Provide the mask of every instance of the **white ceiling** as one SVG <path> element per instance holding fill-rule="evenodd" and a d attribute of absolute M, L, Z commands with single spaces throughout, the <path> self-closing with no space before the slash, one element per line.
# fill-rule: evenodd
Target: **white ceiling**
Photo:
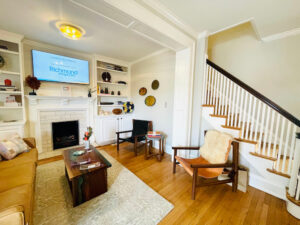
<path fill-rule="evenodd" d="M 300 0 L 157 0 L 169 9 L 185 23 L 186 23 L 200 33 L 201 32 L 206 30 L 212 33 L 216 32 L 222 29 L 249 19 L 253 17 L 258 32 L 261 37 L 265 37 L 271 35 L 295 29 L 300 28 Z"/>
<path fill-rule="evenodd" d="M 89 53 L 95 53 L 131 62 L 163 48 L 161 46 L 138 35 L 127 28 L 97 14 L 98 10 L 105 8 L 102 0 L 74 0 L 74 2 L 85 3 L 89 3 L 89 6 L 95 11 L 93 12 L 77 5 L 68 0 L 1 0 L 0 15 L 0 29 L 25 35 L 26 38 L 51 44 Z M 76 41 L 65 38 L 59 33 L 55 26 L 55 22 L 59 20 L 64 20 L 83 27 L 86 31 L 86 35 L 81 39 Z M 114 12 L 116 16 L 122 16 L 120 12 Z M 122 17 L 123 20 L 127 22 L 128 18 Z M 94 8 L 97 4 L 99 8 Z"/>

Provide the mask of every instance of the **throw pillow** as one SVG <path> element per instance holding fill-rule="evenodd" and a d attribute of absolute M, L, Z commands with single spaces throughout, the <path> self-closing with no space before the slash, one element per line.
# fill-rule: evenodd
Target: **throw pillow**
<path fill-rule="evenodd" d="M 19 154 L 24 152 L 28 152 L 30 148 L 23 140 L 18 134 L 16 134 L 9 139 L 9 140 L 14 143 L 17 147 L 16 152 L 17 150 L 17 154 Z"/>
<path fill-rule="evenodd" d="M 5 159 L 9 159 L 7 160 L 14 158 L 17 154 L 17 150 L 16 152 L 17 147 L 14 143 L 10 141 L 5 140 L 1 142 L 0 143 L 0 151 L 1 157 L 2 155 Z"/>

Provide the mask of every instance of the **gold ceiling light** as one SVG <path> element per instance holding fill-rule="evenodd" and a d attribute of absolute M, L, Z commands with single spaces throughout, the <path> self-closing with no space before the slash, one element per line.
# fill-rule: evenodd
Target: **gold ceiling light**
<path fill-rule="evenodd" d="M 66 37 L 73 40 L 79 40 L 85 33 L 84 29 L 78 26 L 76 26 L 72 24 L 64 22 L 58 22 L 56 25 L 60 32 Z"/>

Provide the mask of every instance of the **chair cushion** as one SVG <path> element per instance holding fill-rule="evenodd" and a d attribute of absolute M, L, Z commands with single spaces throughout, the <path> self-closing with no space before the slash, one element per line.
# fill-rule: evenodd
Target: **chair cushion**
<path fill-rule="evenodd" d="M 187 172 L 189 175 L 193 176 L 193 168 L 191 168 L 191 164 L 212 164 L 210 163 L 202 157 L 201 156 L 197 158 L 192 159 L 188 159 L 177 156 L 176 155 L 176 160 L 180 163 Z M 199 168 L 198 171 L 198 176 L 200 176 L 206 178 L 211 178 L 218 177 L 223 172 L 223 168 Z"/>
<path fill-rule="evenodd" d="M 211 164 L 221 163 L 225 163 L 227 160 L 231 146 L 231 141 L 232 143 L 233 138 L 232 136 L 226 133 L 221 132 L 214 130 L 208 130 L 205 136 L 205 141 L 204 145 L 200 148 L 200 155 Z"/>

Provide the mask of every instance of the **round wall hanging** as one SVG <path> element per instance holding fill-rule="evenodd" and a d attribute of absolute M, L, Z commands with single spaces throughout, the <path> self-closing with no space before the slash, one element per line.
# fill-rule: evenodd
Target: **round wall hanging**
<path fill-rule="evenodd" d="M 129 113 L 133 112 L 134 108 L 134 106 L 133 102 L 125 102 L 123 105 L 123 110 L 125 113 Z"/>
<path fill-rule="evenodd" d="M 152 83 L 152 89 L 155 90 L 159 88 L 159 81 L 158 80 L 154 80 Z"/>
<path fill-rule="evenodd" d="M 156 98 L 153 96 L 147 96 L 145 99 L 145 103 L 147 106 L 151 106 L 155 105 L 156 101 Z"/>
<path fill-rule="evenodd" d="M 139 93 L 142 97 L 143 96 L 147 94 L 147 89 L 144 87 L 143 87 L 139 89 Z"/>
<path fill-rule="evenodd" d="M 102 74 L 102 78 L 104 82 L 110 82 L 111 80 L 111 76 L 109 72 L 103 72 Z"/>
<path fill-rule="evenodd" d="M 5 65 L 5 61 L 3 57 L 0 55 L 0 68 L 4 66 Z"/>

